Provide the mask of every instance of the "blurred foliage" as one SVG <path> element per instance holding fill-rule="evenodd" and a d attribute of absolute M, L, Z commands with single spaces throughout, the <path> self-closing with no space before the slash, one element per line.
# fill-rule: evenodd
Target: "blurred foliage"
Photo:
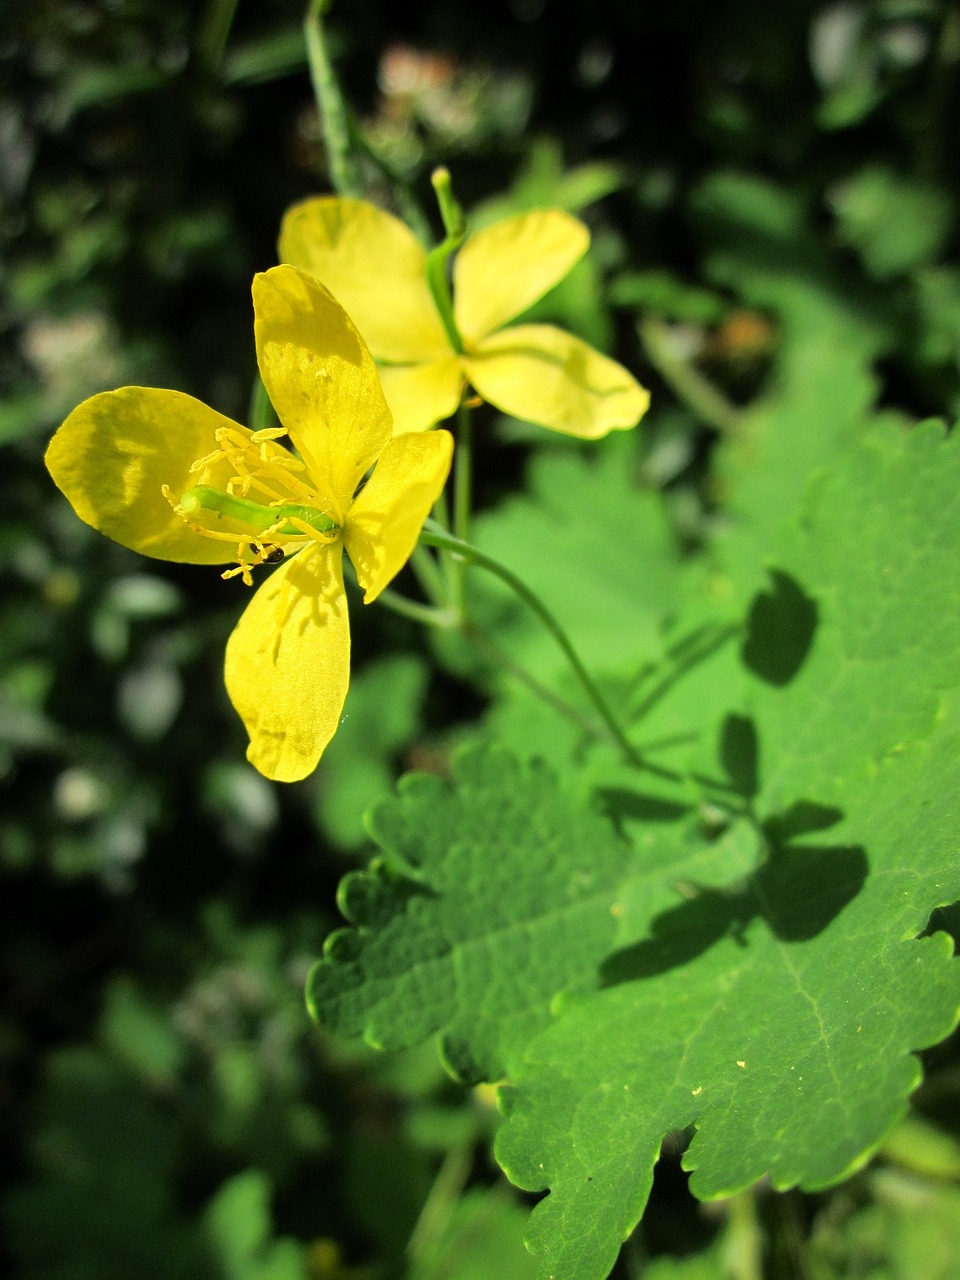
<path fill-rule="evenodd" d="M 64 414 L 88 393 L 132 382 L 179 388 L 242 420 L 254 387 L 249 278 L 272 263 L 283 208 L 329 183 L 304 61 L 300 4 L 138 0 L 36 0 L 0 14 L 0 544 L 5 572 L 0 620 L 0 1134 L 4 1273 L 28 1280 L 189 1280 L 526 1280 L 523 1202 L 497 1180 L 488 1147 L 497 1119 L 486 1093 L 454 1086 L 426 1050 L 386 1058 L 324 1038 L 308 1022 L 301 999 L 308 965 L 335 921 L 335 887 L 345 860 L 369 854 L 361 817 L 406 766 L 447 774 L 451 747 L 484 720 L 526 751 L 566 759 L 575 732 L 520 692 L 468 641 L 434 645 L 385 611 L 364 611 L 354 638 L 356 673 L 342 731 L 314 779 L 278 789 L 243 763 L 244 736 L 222 690 L 222 651 L 244 588 L 211 589 L 207 572 L 141 561 L 78 523 L 41 469 L 45 442 Z M 896 423 L 960 413 L 960 262 L 957 233 L 959 9 L 947 0 L 790 0 L 773 8 L 756 0 L 441 3 L 333 5 L 329 33 L 366 152 L 368 192 L 434 232 L 427 174 L 445 162 L 478 223 L 547 202 L 581 213 L 593 231 L 592 255 L 535 311 L 614 351 L 653 388 L 654 406 L 641 435 L 592 450 L 486 413 L 477 465 L 483 545 L 549 566 L 542 587 L 622 694 L 623 639 L 604 626 L 602 587 L 633 596 L 647 622 L 630 655 L 683 661 L 693 619 L 668 619 L 684 555 L 720 531 L 718 573 L 735 593 L 755 586 L 764 531 L 812 469 L 877 411 Z M 617 1264 L 619 1280 L 753 1276 L 758 1246 L 774 1280 L 950 1280 L 960 1253 L 957 1041 L 930 1052 L 918 1120 L 893 1135 L 876 1164 L 833 1193 L 698 1206 L 687 1193 L 674 1144 L 666 1143 L 647 1216 Z M 476 582 L 477 616 L 524 661 L 548 672 L 553 653 L 498 593 Z M 750 455 L 772 417 L 792 444 L 752 479 Z M 591 577 L 572 598 L 565 548 L 587 545 Z M 711 704 L 710 663 L 685 695 L 700 713 Z"/>

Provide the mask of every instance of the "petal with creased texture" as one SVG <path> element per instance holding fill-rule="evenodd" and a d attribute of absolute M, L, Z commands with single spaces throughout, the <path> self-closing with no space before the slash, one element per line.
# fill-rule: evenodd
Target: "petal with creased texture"
<path fill-rule="evenodd" d="M 187 563 L 218 564 L 235 560 L 235 546 L 203 537 L 177 516 L 161 490 L 167 484 L 177 499 L 197 481 L 189 469 L 193 462 L 217 449 L 216 429 L 225 427 L 249 435 L 244 429 L 192 397 L 174 391 L 137 387 L 128 387 L 96 395 L 75 408 L 52 438 L 45 459 L 49 472 L 80 518 L 120 544 L 152 557 Z M 224 489 L 234 470 L 223 460 L 211 469 L 210 483 Z"/>
<path fill-rule="evenodd" d="M 338 727 L 349 683 L 350 634 L 342 573 L 342 547 L 339 541 L 331 545 L 311 545 L 286 561 L 257 590 L 227 643 L 225 673 L 227 691 L 249 734 L 248 760 L 266 777 L 279 781 L 296 781 L 311 773 Z"/>
<path fill-rule="evenodd" d="M 444 486 L 450 469 L 454 440 L 448 431 L 439 430 L 431 433 L 409 433 L 394 438 L 385 448 L 370 479 L 356 499 L 348 514 L 344 537 L 361 586 L 365 592 L 364 601 L 369 604 L 389 583 L 410 557 L 425 521 Z"/>
<path fill-rule="evenodd" d="M 484 340 L 465 362 L 468 378 L 481 396 L 506 414 L 587 440 L 599 438 L 614 429 L 632 428 L 648 408 L 649 394 L 623 366 L 598 352 L 578 338 L 550 325 L 513 326 Z"/>
<path fill-rule="evenodd" d="M 377 359 L 399 363 L 417 362 L 449 354 L 450 345 L 430 294 L 425 275 L 426 251 L 403 222 L 366 201 L 332 196 L 309 199 L 290 208 L 283 219 L 279 244 L 279 261 L 302 268 L 318 278 L 342 304 Z"/>
<path fill-rule="evenodd" d="M 253 284 L 256 345 L 261 376 L 278 416 L 307 465 L 313 487 L 328 501 L 330 513 L 340 524 L 358 483 L 392 434 L 392 420 L 370 352 L 344 311 L 326 288 L 304 271 L 281 265 L 255 277 Z"/>
<path fill-rule="evenodd" d="M 454 265 L 455 316 L 459 330 L 468 347 L 522 313 L 566 276 L 589 247 L 589 231 L 579 220 L 560 210 L 541 210 L 519 215 L 496 223 L 471 236 L 457 255 Z"/>
<path fill-rule="evenodd" d="M 442 360 L 419 365 L 401 366 L 381 366 L 379 371 L 384 393 L 393 417 L 393 431 L 395 436 L 409 432 L 424 431 L 451 416 L 458 408 L 464 379 L 459 357 L 452 355 Z"/>

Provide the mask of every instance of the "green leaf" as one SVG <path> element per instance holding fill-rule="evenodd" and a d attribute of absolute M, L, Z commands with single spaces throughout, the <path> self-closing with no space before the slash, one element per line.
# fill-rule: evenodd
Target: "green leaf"
<path fill-rule="evenodd" d="M 517 175 L 508 194 L 488 199 L 473 208 L 470 214 L 471 227 L 479 229 L 520 212 L 546 208 L 559 208 L 576 213 L 619 188 L 625 181 L 624 171 L 616 165 L 603 162 L 587 163 L 570 170 L 564 170 L 562 146 L 559 140 L 549 137 L 540 137 L 533 142 L 527 164 Z"/>
<path fill-rule="evenodd" d="M 604 965 L 605 989 L 562 1000 L 557 1021 L 533 1041 L 505 1101 L 509 1121 L 499 1134 L 498 1158 L 519 1186 L 553 1192 L 535 1209 L 530 1242 L 542 1255 L 540 1275 L 585 1280 L 604 1276 L 643 1209 L 663 1134 L 696 1125 L 685 1160 L 694 1193 L 705 1199 L 729 1194 L 768 1174 L 775 1187 L 823 1188 L 862 1164 L 900 1115 L 921 1071 L 911 1052 L 947 1036 L 960 1015 L 960 971 L 945 933 L 917 940 L 934 908 L 960 897 L 956 831 L 960 828 L 960 696 L 956 656 L 960 643 L 960 439 L 931 424 L 905 436 L 881 431 L 816 480 L 775 561 L 817 606 L 816 628 L 790 679 L 778 682 L 757 658 L 765 638 L 756 636 L 746 698 L 752 718 L 720 736 L 718 768 L 740 789 L 743 818 L 761 837 L 761 861 L 751 876 L 725 890 L 700 890 L 694 881 L 668 911 L 644 908 L 643 896 L 625 894 L 622 946 Z M 686 878 L 679 857 L 672 878 Z"/>
<path fill-rule="evenodd" d="M 879 1170 L 869 1179 L 874 1201 L 861 1210 L 841 1219 L 836 1206 L 823 1212 L 814 1227 L 810 1253 L 816 1280 L 844 1280 L 853 1275 L 866 1275 L 877 1280 L 953 1280 L 960 1251 L 960 1191 L 955 1187 L 937 1185 L 891 1170 Z M 869 1272 L 863 1270 L 865 1263 L 871 1266 Z"/>
<path fill-rule="evenodd" d="M 717 324 L 722 320 L 725 309 L 723 300 L 714 292 L 684 282 L 668 271 L 660 269 L 650 269 L 642 271 L 626 271 L 611 280 L 610 295 L 613 305 L 653 312 L 674 321 L 705 325 Z"/>
<path fill-rule="evenodd" d="M 871 164 L 842 182 L 833 190 L 831 202 L 838 220 L 840 236 L 859 252 L 869 272 L 879 280 L 903 274 L 935 260 L 941 252 L 953 226 L 953 204 L 942 190 L 912 178 L 908 179 L 883 166 Z"/>
<path fill-rule="evenodd" d="M 171 1024 L 166 1011 L 153 1006 L 130 978 L 118 976 L 107 986 L 101 1032 L 103 1040 L 116 1054 L 149 1083 L 169 1087 L 182 1067 L 186 1056 L 183 1043 Z"/>
<path fill-rule="evenodd" d="M 537 1263 L 522 1245 L 527 1215 L 501 1187 L 488 1191 L 471 1191 L 459 1201 L 443 1234 L 408 1273 L 408 1280 L 533 1280 Z"/>
<path fill-rule="evenodd" d="M 207 1259 L 192 1225 L 179 1205 L 175 1189 L 182 1119 L 171 1111 L 169 1100 L 151 1095 L 125 1067 L 89 1044 L 59 1048 L 45 1058 L 42 1086 L 32 1102 L 26 1176 L 7 1190 L 3 1213 L 5 1240 L 17 1274 L 28 1276 L 63 1276 L 84 1280 L 103 1275 L 158 1276 L 158 1259 L 164 1260 L 163 1272 L 191 1279 L 208 1275 Z"/>
<path fill-rule="evenodd" d="M 638 485 L 636 446 L 632 438 L 614 437 L 584 456 L 550 452 L 535 457 L 530 472 L 531 497 L 515 497 L 477 521 L 475 540 L 482 549 L 509 567 L 537 592 L 562 623 L 578 651 L 594 673 L 635 671 L 645 659 L 661 654 L 660 632 L 663 620 L 675 608 L 679 596 L 678 553 L 660 495 Z M 515 598 L 474 572 L 470 584 L 487 599 L 501 602 L 496 638 L 516 660 L 545 680 L 566 667 L 566 661 L 537 619 L 515 604 Z M 590 548 L 585 562 L 583 547 Z"/>
<path fill-rule="evenodd" d="M 272 1239 L 272 1224 L 269 1203 L 271 1182 L 261 1170 L 250 1169 L 225 1182 L 206 1209 L 205 1220 L 208 1234 L 228 1280 L 307 1280 L 307 1266 L 302 1246 L 294 1239 Z"/>
<path fill-rule="evenodd" d="M 298 25 L 260 36 L 255 42 L 239 44 L 229 50 L 223 60 L 220 70 L 221 77 L 225 84 L 240 86 L 264 84 L 285 76 L 300 72 L 306 61 L 306 51 L 302 25 Z M 331 42 L 336 47 L 336 37 L 331 37 Z"/>
<path fill-rule="evenodd" d="M 540 765 L 521 768 L 506 751 L 477 749 L 456 760 L 454 786 L 428 775 L 409 775 L 401 781 L 398 797 L 374 810 L 370 830 L 386 854 L 366 872 L 347 875 L 340 889 L 340 907 L 357 928 L 333 933 L 308 982 L 307 999 L 314 1016 L 332 1029 L 384 1048 L 405 1047 L 441 1031 L 444 1057 L 464 1080 L 499 1079 L 532 1035 L 549 1021 L 549 1000 L 564 986 L 591 980 L 614 938 L 616 887 L 625 870 L 629 852 L 603 821 L 566 803 L 553 777 Z"/>
<path fill-rule="evenodd" d="M 876 427 L 877 380 L 871 364 L 890 347 L 894 337 L 886 319 L 890 302 L 867 288 L 853 287 L 839 262 L 823 246 L 822 236 L 811 234 L 800 197 L 769 183 L 730 172 L 713 175 L 695 193 L 694 209 L 714 247 L 707 258 L 707 271 L 713 280 L 730 287 L 752 307 L 773 309 L 780 318 L 780 346 L 767 391 L 743 414 L 737 431 L 724 441 L 716 453 L 714 491 L 723 502 L 723 523 L 714 550 L 727 581 L 716 583 L 716 591 L 742 600 L 758 588 L 766 557 L 782 525 L 793 515 L 812 472 L 831 465 L 839 452 Z"/>
<path fill-rule="evenodd" d="M 318 794 L 315 809 L 316 819 L 328 837 L 347 850 L 357 848 L 368 840 L 363 814 L 387 792 L 396 775 L 393 758 L 408 744 L 416 731 L 428 676 L 424 664 L 412 655 L 386 658 L 365 668 L 352 679 L 340 727 L 324 757 L 323 764 L 314 779 Z"/>

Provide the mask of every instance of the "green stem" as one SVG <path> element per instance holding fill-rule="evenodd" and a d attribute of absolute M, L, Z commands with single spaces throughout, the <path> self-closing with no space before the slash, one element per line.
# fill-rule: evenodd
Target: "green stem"
<path fill-rule="evenodd" d="M 448 594 L 445 581 L 436 560 L 430 552 L 418 544 L 411 556 L 410 563 L 425 593 L 434 605 L 445 609 L 448 602 Z"/>
<path fill-rule="evenodd" d="M 456 448 L 454 458 L 454 534 L 463 542 L 469 541 L 472 506 L 472 412 L 468 404 L 464 402 L 459 405 L 457 427 Z"/>
<path fill-rule="evenodd" d="M 458 409 L 457 440 L 454 456 L 453 529 L 454 536 L 464 543 L 469 542 L 472 508 L 472 412 L 464 402 Z M 466 619 L 465 562 L 459 557 L 451 557 L 449 570 L 454 608 L 462 618 Z"/>
<path fill-rule="evenodd" d="M 605 736 L 601 729 L 577 708 L 540 682 L 495 643 L 473 623 L 466 622 L 461 625 L 464 636 L 505 670 L 528 688 L 532 693 L 576 725 L 578 729 L 592 739 Z"/>
<path fill-rule="evenodd" d="M 723 1245 L 723 1263 L 732 1280 L 762 1280 L 763 1275 L 762 1248 L 762 1236 L 753 1192 L 748 1190 L 735 1195 L 729 1202 L 729 1215 L 727 1231 Z"/>
<path fill-rule="evenodd" d="M 452 1147 L 445 1157 L 415 1225 L 407 1246 L 406 1255 L 413 1264 L 420 1262 L 436 1245 L 446 1232 L 469 1176 L 472 1160 L 472 1149 L 468 1144 Z"/>
<path fill-rule="evenodd" d="M 393 612 L 419 623 L 443 630 L 453 630 L 457 624 L 457 617 L 449 611 L 409 599 L 387 588 L 378 595 L 377 600 Z"/>
<path fill-rule="evenodd" d="M 440 557 L 446 581 L 445 598 L 452 601 L 458 599 L 459 583 L 462 576 L 462 563 L 447 552 L 442 552 Z M 451 522 L 448 498 L 446 488 L 439 496 L 434 506 L 434 519 L 437 525 L 445 531 L 450 531 Z"/>
<path fill-rule="evenodd" d="M 561 648 L 581 686 L 592 703 L 627 763 L 636 768 L 649 768 L 631 744 L 575 650 L 560 623 L 532 590 L 511 571 L 473 546 L 454 537 L 428 520 L 421 537 L 424 543 L 456 554 L 486 570 L 499 578 L 514 591 L 537 616 Z"/>
<path fill-rule="evenodd" d="M 409 181 L 388 161 L 380 154 L 350 111 L 348 120 L 353 151 L 367 161 L 369 165 L 378 171 L 394 191 L 400 217 L 413 231 L 418 240 L 425 244 L 432 240 L 432 230 L 428 219 Z"/>
<path fill-rule="evenodd" d="M 219 71 L 237 6 L 238 0 L 209 0 L 199 31 L 196 44 L 197 52 L 206 70 L 212 73 Z"/>
<path fill-rule="evenodd" d="M 363 193 L 351 144 L 351 137 L 347 110 L 328 53 L 321 16 L 328 10 L 330 0 L 310 0 L 303 23 L 310 76 L 325 141 L 331 182 L 336 192 L 342 196 L 358 196 Z"/>
<path fill-rule="evenodd" d="M 725 434 L 735 432 L 742 422 L 742 413 L 726 399 L 717 388 L 688 361 L 676 353 L 669 328 L 661 319 L 650 316 L 639 323 L 638 332 L 647 356 L 651 363 L 680 399 L 706 424 Z"/>
<path fill-rule="evenodd" d="M 458 624 L 458 619 L 451 611 L 412 600 L 391 589 L 385 589 L 376 597 L 376 603 L 381 603 L 391 611 L 418 623 L 443 630 L 453 630 Z M 345 574 L 353 584 L 359 586 L 355 567 L 347 555 L 344 559 Z"/>

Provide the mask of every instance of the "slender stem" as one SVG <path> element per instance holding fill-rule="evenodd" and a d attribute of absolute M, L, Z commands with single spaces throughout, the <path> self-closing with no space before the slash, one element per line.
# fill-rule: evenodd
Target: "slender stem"
<path fill-rule="evenodd" d="M 209 0 L 201 24 L 196 43 L 197 52 L 206 69 L 211 72 L 217 72 L 221 66 L 227 42 L 237 6 L 238 0 Z"/>
<path fill-rule="evenodd" d="M 434 605 L 446 609 L 448 602 L 448 595 L 445 581 L 435 558 L 427 549 L 418 544 L 411 556 L 410 563 L 425 593 Z"/>
<path fill-rule="evenodd" d="M 354 152 L 363 157 L 377 170 L 394 190 L 401 219 L 412 229 L 418 240 L 425 244 L 432 240 L 432 230 L 428 219 L 408 180 L 389 163 L 373 145 L 351 111 L 348 118 L 351 142 Z"/>
<path fill-rule="evenodd" d="M 342 196 L 359 196 L 362 191 L 352 146 L 347 110 L 328 54 L 322 20 L 322 16 L 329 7 L 330 0 L 310 0 L 304 20 L 304 31 L 310 76 L 325 141 L 331 182 L 337 193 Z"/>
<path fill-rule="evenodd" d="M 434 506 L 434 521 L 445 531 L 450 530 L 450 522 L 449 505 L 445 488 L 438 497 Z"/>
<path fill-rule="evenodd" d="M 445 1232 L 468 1179 L 472 1161 L 472 1150 L 469 1144 L 462 1144 L 451 1148 L 445 1157 L 423 1206 L 407 1245 L 406 1254 L 412 1263 L 417 1263 L 436 1245 Z"/>
<path fill-rule="evenodd" d="M 454 629 L 458 624 L 458 618 L 450 610 L 439 608 L 410 599 L 391 589 L 386 589 L 377 596 L 377 603 L 381 603 L 393 612 L 422 624 L 445 630 Z M 344 560 L 345 572 L 352 582 L 358 585 L 355 567 L 347 556 Z"/>
<path fill-rule="evenodd" d="M 424 543 L 455 553 L 498 577 L 509 586 L 539 618 L 562 650 L 578 680 L 627 762 L 636 769 L 649 767 L 634 749 L 572 645 L 560 623 L 532 590 L 511 571 L 473 546 L 454 537 L 435 525 L 433 521 L 428 521 L 421 536 Z"/>
<path fill-rule="evenodd" d="M 377 599 L 393 612 L 422 624 L 443 630 L 453 630 L 457 624 L 457 617 L 449 611 L 414 601 L 394 591 L 388 589 L 381 592 Z"/>
<path fill-rule="evenodd" d="M 446 581 L 446 599 L 453 601 L 458 600 L 459 583 L 462 575 L 462 563 L 458 563 L 454 557 L 447 552 L 441 551 L 440 557 Z M 451 521 L 448 497 L 446 488 L 439 496 L 434 506 L 434 519 L 437 525 L 446 532 L 451 528 Z"/>
<path fill-rule="evenodd" d="M 463 241 L 466 231 L 466 223 L 462 209 L 453 193 L 451 175 L 446 167 L 440 166 L 431 173 L 431 182 L 436 195 L 446 236 L 451 240 Z"/>
<path fill-rule="evenodd" d="M 729 1203 L 729 1220 L 723 1247 L 723 1262 L 732 1280 L 762 1280 L 763 1270 L 763 1242 L 753 1191 L 747 1190 L 732 1197 Z"/>
<path fill-rule="evenodd" d="M 458 411 L 457 440 L 454 456 L 453 530 L 456 537 L 463 542 L 469 542 L 472 507 L 472 411 L 466 403 L 461 403 Z M 466 602 L 465 561 L 457 555 L 449 558 L 449 571 L 452 591 L 453 605 L 462 618 L 466 619 Z"/>
<path fill-rule="evenodd" d="M 531 692 L 573 723 L 587 736 L 594 739 L 606 736 L 600 728 L 572 704 L 541 683 L 494 642 L 474 623 L 466 622 L 461 626 L 464 636 L 528 688 Z"/>
<path fill-rule="evenodd" d="M 649 360 L 676 394 L 703 422 L 725 434 L 733 432 L 739 427 L 743 414 L 727 400 L 718 389 L 687 360 L 677 354 L 671 341 L 669 327 L 662 321 L 654 317 L 648 317 L 638 324 L 638 332 Z"/>
<path fill-rule="evenodd" d="M 465 542 L 469 541 L 472 506 L 472 410 L 467 402 L 462 402 L 458 411 L 456 446 L 454 458 L 454 522 L 453 529 L 456 537 Z"/>

